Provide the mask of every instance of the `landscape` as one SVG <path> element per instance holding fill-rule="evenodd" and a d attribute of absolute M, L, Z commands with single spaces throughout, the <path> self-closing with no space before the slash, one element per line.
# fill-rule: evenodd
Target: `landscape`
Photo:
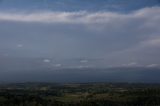
<path fill-rule="evenodd" d="M 155 84 L 133 83 L 66 83 L 62 84 L 58 83 L 31 83 L 27 82 L 29 83 L 23 83 L 1 84 L 0 87 L 0 106 L 159 106 L 160 104 L 160 84 Z"/>
<path fill-rule="evenodd" d="M 0 0 L 0 106 L 160 106 L 160 0 Z"/>

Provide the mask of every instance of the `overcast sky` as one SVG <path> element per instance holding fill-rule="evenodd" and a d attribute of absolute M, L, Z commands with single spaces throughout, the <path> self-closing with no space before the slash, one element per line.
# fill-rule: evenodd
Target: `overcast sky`
<path fill-rule="evenodd" d="M 0 0 L 0 68 L 4 70 L 7 69 L 13 69 L 15 70 L 20 67 L 20 69 L 32 69 L 34 65 L 39 70 L 42 66 L 46 67 L 61 68 L 59 67 L 77 68 L 100 67 L 122 67 L 126 66 L 139 67 L 160 67 L 160 1 L 158 0 Z"/>

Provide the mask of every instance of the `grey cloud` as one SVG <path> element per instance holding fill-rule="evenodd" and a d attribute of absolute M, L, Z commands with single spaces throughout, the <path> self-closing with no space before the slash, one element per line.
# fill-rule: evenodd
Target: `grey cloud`
<path fill-rule="evenodd" d="M 159 18 L 160 8 L 158 7 L 152 7 L 150 8 L 146 8 L 133 12 L 126 14 L 119 13 L 113 12 L 87 12 L 83 11 L 77 12 L 54 12 L 50 11 L 46 12 L 47 11 L 41 12 L 35 12 L 31 13 L 25 12 L 12 12 L 14 13 L 8 12 L 0 12 L 0 20 L 12 21 L 29 22 L 34 22 L 51 23 L 82 23 L 86 24 L 93 23 L 110 23 L 110 21 L 117 21 L 124 22 L 124 20 L 141 19 L 147 20 L 147 19 L 151 18 L 150 20 L 160 19 Z M 155 17 L 150 17 L 153 16 L 156 15 Z"/>
<path fill-rule="evenodd" d="M 95 59 L 95 62 L 90 62 L 86 63 L 86 65 L 102 66 L 105 67 L 109 65 L 115 65 L 128 64 L 132 62 L 136 62 L 138 64 L 160 64 L 159 53 L 159 40 L 157 39 L 159 36 L 160 30 L 160 7 L 153 7 L 151 8 L 146 8 L 127 14 L 123 14 L 112 12 L 95 12 L 91 13 L 87 12 L 60 12 L 56 13 L 52 12 L 48 13 L 32 13 L 28 14 L 22 13 L 16 13 L 12 14 L 8 13 L 0 13 L 0 41 L 1 57 L 5 54 L 12 57 L 28 57 L 33 58 L 37 57 L 44 58 L 73 59 L 78 58 L 87 59 Z M 20 44 L 24 47 L 15 47 Z M 104 59 L 102 60 L 96 60 L 97 58 Z M 64 62 L 57 62 L 60 63 Z"/>

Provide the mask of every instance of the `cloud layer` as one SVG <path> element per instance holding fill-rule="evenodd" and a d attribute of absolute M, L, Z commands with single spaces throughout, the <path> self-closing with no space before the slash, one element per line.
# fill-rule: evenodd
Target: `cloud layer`
<path fill-rule="evenodd" d="M 158 66 L 160 63 L 160 48 L 160 7 L 151 7 L 149 8 L 145 8 L 135 11 L 129 13 L 105 12 L 89 12 L 85 11 L 75 12 L 55 12 L 51 11 L 35 12 L 12 12 L 14 13 L 6 12 L 0 12 L 0 42 L 1 56 L 8 55 L 6 56 L 21 57 L 36 57 L 49 58 L 54 57 L 63 59 L 66 58 L 73 59 L 78 58 L 82 58 L 82 60 L 89 60 L 88 62 L 84 62 L 86 66 L 97 66 L 101 67 L 112 66 L 120 66 L 125 64 L 135 66 Z M 58 62 L 57 64 L 63 64 L 63 62 Z M 96 61 L 91 61 L 88 59 L 93 59 Z M 77 67 L 82 65 L 77 63 Z M 135 63 L 137 64 L 130 64 Z"/>
<path fill-rule="evenodd" d="M 159 20 L 159 15 L 157 14 L 160 14 L 160 7 L 153 7 L 151 8 L 146 8 L 130 13 L 126 14 L 122 14 L 114 12 L 87 12 L 83 11 L 79 12 L 42 12 L 27 13 L 17 12 L 18 13 L 14 12 L 15 13 L 0 12 L 0 20 L 12 21 L 29 22 L 35 22 L 52 23 L 109 23 L 113 21 L 120 22 L 126 21 L 129 20 L 137 20 L 135 19 L 144 20 L 155 21 Z M 153 24 L 152 21 L 151 23 Z"/>

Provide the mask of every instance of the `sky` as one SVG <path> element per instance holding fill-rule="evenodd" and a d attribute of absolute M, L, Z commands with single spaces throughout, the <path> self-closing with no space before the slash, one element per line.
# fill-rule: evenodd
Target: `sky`
<path fill-rule="evenodd" d="M 2 76 L 5 72 L 12 73 L 20 72 L 24 74 L 26 71 L 41 70 L 74 69 L 93 68 L 113 68 L 117 67 L 150 68 L 160 68 L 160 0 L 0 0 L 0 66 L 1 74 Z M 5 74 L 5 76 L 9 76 L 9 74 Z"/>

